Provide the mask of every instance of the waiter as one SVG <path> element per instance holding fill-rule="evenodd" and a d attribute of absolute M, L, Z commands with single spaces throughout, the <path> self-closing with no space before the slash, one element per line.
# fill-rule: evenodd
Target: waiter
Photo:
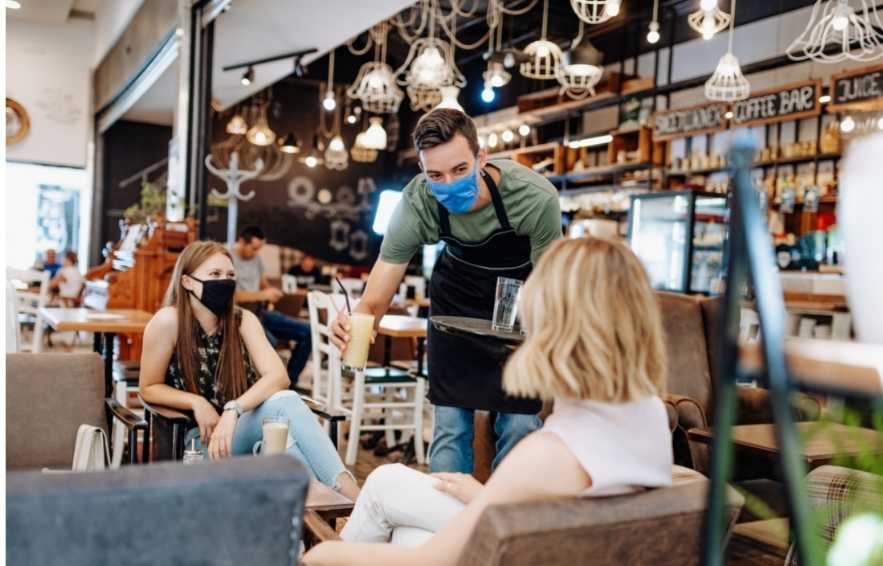
<path fill-rule="evenodd" d="M 544 177 L 510 160 L 488 161 L 486 150 L 480 149 L 474 121 L 460 110 L 436 109 L 420 118 L 413 135 L 422 171 L 404 188 L 402 198 L 394 212 L 362 298 L 355 311 L 373 314 L 378 325 L 404 276 L 410 259 L 422 246 L 443 241 L 446 245 L 434 268 L 430 284 L 431 316 L 446 315 L 492 319 L 497 277 L 525 280 L 544 250 L 561 235 L 561 216 L 557 191 Z M 428 372 L 430 383 L 430 399 L 435 406 L 435 424 L 430 452 L 431 471 L 473 473 L 474 409 L 492 410 L 497 441 L 494 468 L 523 437 L 540 427 L 538 400 L 508 397 L 501 388 L 502 362 L 499 347 L 480 338 L 457 337 L 434 330 L 430 324 L 428 335 Z M 334 343 L 343 350 L 348 339 L 348 317 L 342 312 L 333 324 Z"/>

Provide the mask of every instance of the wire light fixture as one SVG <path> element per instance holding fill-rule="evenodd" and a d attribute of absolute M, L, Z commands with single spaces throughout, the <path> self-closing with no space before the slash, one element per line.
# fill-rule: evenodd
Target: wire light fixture
<path fill-rule="evenodd" d="M 561 86 L 559 94 L 568 96 L 574 99 L 582 99 L 595 93 L 594 87 L 599 82 L 603 75 L 603 69 L 599 66 L 602 56 L 588 41 L 583 42 L 584 22 L 580 20 L 579 34 L 573 40 L 571 49 L 563 55 L 562 62 L 557 78 Z"/>
<path fill-rule="evenodd" d="M 387 134 L 382 125 L 382 118 L 375 116 L 369 118 L 370 125 L 363 134 L 361 145 L 366 148 L 380 151 L 386 149 L 387 143 Z"/>
<path fill-rule="evenodd" d="M 581 20 L 589 24 L 598 24 L 618 15 L 621 7 L 621 0 L 571 0 L 572 9 Z"/>
<path fill-rule="evenodd" d="M 747 99 L 750 93 L 750 84 L 742 73 L 738 59 L 732 53 L 736 4 L 736 0 L 733 0 L 728 41 L 728 50 L 721 58 L 714 72 L 705 84 L 705 95 L 709 100 L 725 102 L 732 102 Z"/>
<path fill-rule="evenodd" d="M 248 129 L 248 125 L 240 113 L 237 112 L 226 125 L 225 129 L 227 133 L 235 135 L 243 135 L 247 133 Z"/>
<path fill-rule="evenodd" d="M 699 10 L 688 15 L 688 24 L 693 30 L 702 35 L 703 39 L 710 40 L 717 33 L 727 28 L 731 20 L 731 15 L 724 12 L 718 7 L 718 0 L 701 0 Z"/>
<path fill-rule="evenodd" d="M 256 123 L 246 132 L 246 139 L 254 145 L 261 146 L 266 146 L 270 145 L 275 141 L 276 135 L 274 131 L 269 127 L 267 117 L 267 108 L 269 101 L 261 106 Z"/>
<path fill-rule="evenodd" d="M 364 142 L 365 132 L 360 132 L 356 137 L 352 148 L 350 152 L 352 158 L 354 162 L 368 163 L 376 161 L 379 154 L 378 150 L 365 147 Z"/>
<path fill-rule="evenodd" d="M 883 23 L 877 11 L 873 0 L 853 0 L 859 8 L 853 9 L 847 0 L 817 0 L 813 8 L 807 28 L 793 41 L 786 51 L 787 55 L 794 61 L 813 60 L 825 63 L 835 63 L 849 59 L 857 61 L 867 61 L 883 56 Z"/>
<path fill-rule="evenodd" d="M 335 50 L 332 48 L 329 54 L 329 63 L 326 90 L 322 103 L 323 108 L 327 111 L 330 112 L 335 110 L 337 106 L 334 90 L 334 81 L 333 83 L 334 70 Z"/>
<path fill-rule="evenodd" d="M 334 170 L 345 170 L 348 166 L 349 154 L 346 148 L 341 135 L 341 114 L 338 110 L 334 115 L 333 134 L 327 147 L 324 153 L 324 161 L 326 168 Z M 333 90 L 330 94 L 334 95 Z"/>
<path fill-rule="evenodd" d="M 359 100 L 366 111 L 374 113 L 396 113 L 405 95 L 396 84 L 395 74 L 390 66 L 386 63 L 387 43 L 387 37 L 389 29 L 389 23 L 385 21 L 371 28 L 370 35 L 375 46 L 375 53 L 373 61 L 363 64 L 353 84 L 346 92 L 347 96 L 355 100 Z"/>
<path fill-rule="evenodd" d="M 653 13 L 652 20 L 648 27 L 648 32 L 646 36 L 647 42 L 651 44 L 656 44 L 660 38 L 660 32 L 659 34 L 660 26 L 658 20 L 658 0 L 654 0 L 653 7 Z"/>
<path fill-rule="evenodd" d="M 541 39 L 530 43 L 525 49 L 523 53 L 531 59 L 520 65 L 520 72 L 524 77 L 540 80 L 550 80 L 559 77 L 562 53 L 560 48 L 554 43 L 547 40 L 548 14 L 549 0 L 544 0 L 543 18 Z"/>
<path fill-rule="evenodd" d="M 439 89 L 441 94 L 442 99 L 436 107 L 436 109 L 445 108 L 458 110 L 462 112 L 464 109 L 457 100 L 460 90 L 458 87 L 452 86 L 444 86 Z"/>

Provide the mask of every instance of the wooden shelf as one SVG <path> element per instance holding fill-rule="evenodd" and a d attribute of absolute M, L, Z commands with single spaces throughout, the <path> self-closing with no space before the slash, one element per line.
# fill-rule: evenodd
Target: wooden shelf
<path fill-rule="evenodd" d="M 790 165 L 814 162 L 817 158 L 820 161 L 838 159 L 842 156 L 839 154 L 821 154 L 817 156 L 806 156 L 787 158 L 783 158 L 773 161 L 756 162 L 752 164 L 752 169 L 782 165 Z M 667 170 L 667 176 L 673 176 L 707 175 L 714 173 L 727 171 L 729 167 L 716 167 L 702 168 L 690 170 Z"/>
<path fill-rule="evenodd" d="M 585 181 L 594 177 L 603 177 L 612 176 L 621 173 L 628 172 L 650 168 L 652 164 L 646 163 L 629 163 L 625 164 L 619 164 L 602 166 L 589 168 L 579 171 L 572 172 L 561 175 L 546 176 L 553 183 L 566 181 L 567 182 L 576 182 Z"/>
<path fill-rule="evenodd" d="M 550 142 L 532 146 L 528 146 L 523 148 L 515 148 L 508 150 L 501 151 L 488 154 L 488 159 L 497 159 L 510 158 L 517 154 L 524 154 L 541 153 L 551 151 L 562 144 L 556 142 Z"/>

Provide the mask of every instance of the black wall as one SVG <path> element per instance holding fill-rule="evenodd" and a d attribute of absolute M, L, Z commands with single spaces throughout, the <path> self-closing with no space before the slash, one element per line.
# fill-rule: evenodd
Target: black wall
<path fill-rule="evenodd" d="M 138 180 L 120 188 L 120 182 L 168 156 L 168 144 L 172 136 L 172 127 L 125 121 L 119 121 L 103 134 L 104 155 L 102 168 L 103 192 L 100 241 L 92 243 L 95 251 L 93 263 L 99 263 L 104 260 L 98 253 L 109 240 L 115 242 L 120 239 L 119 222 L 125 209 L 140 201 L 141 184 Z M 148 177 L 152 180 L 165 171 L 163 166 Z"/>
<path fill-rule="evenodd" d="M 358 163 L 350 159 L 348 168 L 342 171 L 329 170 L 323 164 L 311 169 L 297 160 L 312 148 L 313 134 L 318 126 L 320 108 L 317 87 L 314 85 L 285 80 L 273 87 L 273 101 L 268 115 L 270 127 L 280 136 L 292 130 L 301 141 L 301 154 L 283 157 L 292 162 L 288 173 L 276 180 L 256 180 L 243 183 L 241 191 L 246 194 L 254 189 L 256 195 L 252 200 L 239 202 L 238 228 L 251 224 L 261 225 L 271 243 L 298 248 L 325 261 L 354 265 L 371 266 L 377 257 L 382 237 L 374 233 L 372 227 L 380 192 L 386 189 L 401 190 L 417 171 L 413 166 L 397 168 L 395 152 L 380 152 L 378 160 L 372 163 Z M 226 240 L 226 208 L 208 206 L 206 228 L 208 237 L 221 241 Z M 233 114 L 228 111 L 216 116 L 213 125 L 213 143 L 218 144 L 232 141 L 224 126 Z M 356 134 L 364 127 L 359 123 L 350 127 L 342 119 L 342 133 L 347 149 L 351 148 Z M 209 190 L 227 191 L 224 181 L 210 173 L 207 180 Z M 332 193 L 332 201 L 322 206 L 316 198 L 323 187 Z M 295 187 L 313 195 L 305 202 L 291 198 Z M 385 115 L 384 125 L 391 138 L 395 135 L 396 125 Z M 364 190 L 373 183 L 376 190 L 367 194 L 359 192 L 360 184 Z M 331 128 L 332 120 L 329 112 L 326 126 Z M 358 243 L 365 236 L 364 247 Z M 348 208 L 345 203 L 356 205 Z"/>

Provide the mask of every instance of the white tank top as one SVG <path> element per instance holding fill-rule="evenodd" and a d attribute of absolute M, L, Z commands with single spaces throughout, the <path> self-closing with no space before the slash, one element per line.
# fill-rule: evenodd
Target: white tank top
<path fill-rule="evenodd" d="M 561 398 L 556 398 L 553 412 L 546 420 L 542 430 L 556 434 L 565 444 L 591 478 L 593 485 L 582 494 L 588 496 L 606 496 L 630 492 L 645 487 L 671 486 L 673 460 L 671 435 L 666 409 L 660 398 L 653 396 L 624 403 L 613 403 Z"/>

